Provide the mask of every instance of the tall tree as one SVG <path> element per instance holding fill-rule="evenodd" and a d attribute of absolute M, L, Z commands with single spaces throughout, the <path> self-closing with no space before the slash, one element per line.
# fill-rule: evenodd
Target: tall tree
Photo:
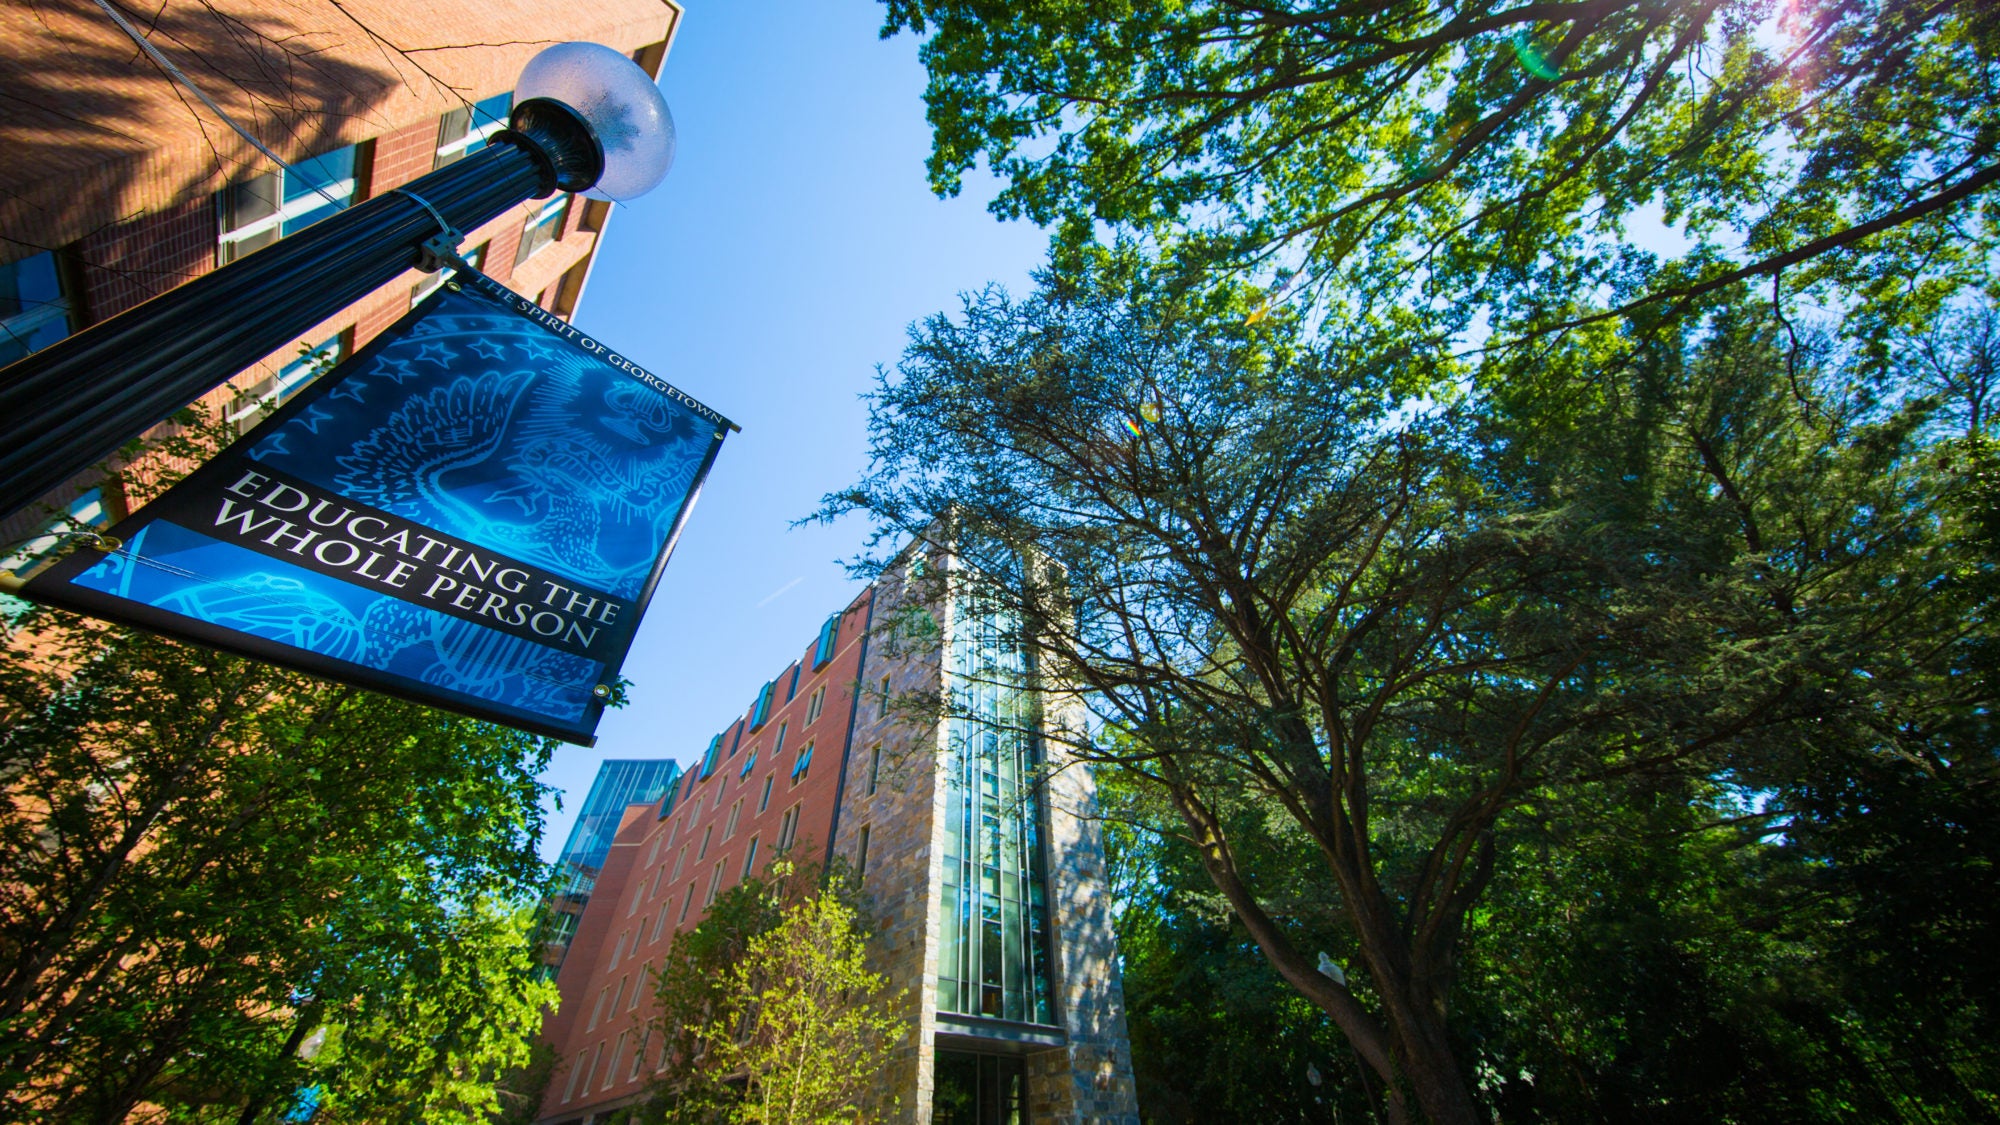
<path fill-rule="evenodd" d="M 1157 239 L 1198 269 L 1248 270 L 1323 300 L 1344 319 L 1451 337 L 1484 316 L 1501 336 L 1542 331 L 1623 308 L 1680 306 L 1748 279 L 1770 294 L 1813 289 L 1822 300 L 1854 301 L 1885 320 L 1926 313 L 1940 293 L 1981 279 L 1995 244 L 2000 141 L 2000 11 L 1976 0 L 1694 0 L 1436 4 L 1407 0 L 1136 0 L 1107 5 L 1043 0 L 888 0 L 884 36 L 907 30 L 924 36 L 933 189 L 955 194 L 965 171 L 983 159 L 1005 182 L 994 211 L 1061 227 L 1065 246 L 1088 244 L 1098 224 Z M 1661 222 L 1675 233 L 1648 252 L 1629 236 Z"/>
<path fill-rule="evenodd" d="M 727 983 L 733 1001 L 707 1029 L 718 1071 L 743 1075 L 746 1092 L 735 1119 L 748 1125 L 836 1125 L 856 1119 L 873 1080 L 888 1062 L 887 1049 L 902 1031 L 902 1023 L 877 1005 L 887 980 L 865 968 L 863 938 L 854 909 L 835 894 L 822 892 L 787 907 L 771 930 L 750 940 L 743 959 L 728 970 Z"/>
<path fill-rule="evenodd" d="M 876 394 L 871 473 L 824 513 L 869 512 L 886 535 L 936 538 L 971 591 L 1014 617 L 1039 667 L 1123 736 L 1059 731 L 1078 755 L 1127 771 L 1167 799 L 1208 875 L 1276 971 L 1342 1028 L 1396 1120 L 1473 1121 L 1475 1101 L 1449 1018 L 1465 926 L 1509 841 L 1503 818 L 1531 801 L 1598 802 L 1620 787 L 1757 768 L 1781 777 L 1836 729 L 1855 753 L 1900 753 L 1906 733 L 1875 718 L 1890 699 L 1947 713 L 1968 703 L 1949 670 L 1979 626 L 1939 580 L 1963 559 L 1930 538 L 1939 522 L 1920 451 L 1923 403 L 1896 408 L 1826 363 L 1793 372 L 1813 407 L 1793 400 L 1781 325 L 1735 303 L 1647 338 L 1591 337 L 1455 404 L 1425 404 L 1397 388 L 1430 385 L 1420 356 L 1306 338 L 1294 322 L 1161 292 L 1142 271 L 1058 277 L 1018 303 L 994 291 L 969 300 L 961 319 L 929 321 Z M 1329 976 L 1274 909 L 1272 871 L 1301 871 L 1353 944 L 1354 962 Z"/>
<path fill-rule="evenodd" d="M 536 947 L 529 942 L 538 908 L 490 900 L 466 903 L 440 917 L 418 919 L 418 932 L 373 912 L 362 920 L 372 931 L 353 953 L 365 961 L 369 988 L 347 990 L 346 1000 L 325 1017 L 337 1036 L 336 1048 L 309 1079 L 325 1089 L 323 1121 L 360 1123 L 409 1118 L 431 1125 L 485 1125 L 504 1109 L 500 1084 L 516 1069 L 529 1067 L 533 1054 L 530 1038 L 559 997 L 554 982 L 534 977 Z"/>
<path fill-rule="evenodd" d="M 526 977 L 531 960 L 525 934 L 510 931 L 503 904 L 533 901 L 544 872 L 535 853 L 548 742 L 219 653 L 12 602 L 6 637 L 17 657 L 0 666 L 0 866 L 0 1117 L 117 1122 L 143 1100 L 199 1119 L 233 1121 L 283 1109 L 293 1090 L 326 1079 L 325 1066 L 299 1054 L 313 1032 L 403 1004 L 406 1034 L 463 1035 L 468 996 L 497 1006 L 470 1017 L 528 1039 L 541 997 Z M 445 1042 L 433 1054 L 385 1055 L 377 1068 L 429 1067 L 466 1056 Z"/>
<path fill-rule="evenodd" d="M 837 860 L 825 865 L 790 853 L 722 893 L 696 928 L 677 936 L 657 976 L 656 1009 L 648 1028 L 663 1037 L 664 1062 L 647 1103 L 638 1108 L 634 1121 L 685 1124 L 815 1125 L 854 1120 L 903 1025 L 883 1008 L 886 979 L 867 969 L 856 887 L 846 866 Z"/>

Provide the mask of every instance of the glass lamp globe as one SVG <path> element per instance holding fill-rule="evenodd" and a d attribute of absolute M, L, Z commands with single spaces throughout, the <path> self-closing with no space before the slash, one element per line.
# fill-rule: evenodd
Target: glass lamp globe
<path fill-rule="evenodd" d="M 565 104 L 587 120 L 603 147 L 605 171 L 586 196 L 617 201 L 632 200 L 656 187 L 673 165 L 677 137 L 671 113 L 656 84 L 637 64 L 616 50 L 591 42 L 570 42 L 548 47 L 532 58 L 520 75 L 514 94 L 516 104 L 535 98 L 548 98 Z"/>

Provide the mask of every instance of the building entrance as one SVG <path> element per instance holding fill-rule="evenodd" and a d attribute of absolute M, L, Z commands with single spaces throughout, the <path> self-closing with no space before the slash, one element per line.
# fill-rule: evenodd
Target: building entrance
<path fill-rule="evenodd" d="M 1027 1122 L 1025 1073 L 1022 1058 L 941 1050 L 936 1053 L 933 1125 L 1023 1125 Z"/>

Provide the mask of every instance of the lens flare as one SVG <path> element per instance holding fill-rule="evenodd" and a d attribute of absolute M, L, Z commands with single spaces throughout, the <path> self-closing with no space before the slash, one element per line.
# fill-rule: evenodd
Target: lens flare
<path fill-rule="evenodd" d="M 1142 418 L 1149 423 L 1157 423 L 1161 420 L 1162 412 L 1160 405 L 1155 402 L 1148 401 L 1141 404 L 1139 411 Z"/>
<path fill-rule="evenodd" d="M 1138 423 L 1127 417 L 1124 421 L 1125 427 L 1135 436 L 1141 435 L 1142 431 Z"/>
<path fill-rule="evenodd" d="M 1549 64 L 1545 57 L 1535 45 L 1527 29 L 1516 30 L 1511 40 L 1513 50 L 1522 67 L 1532 75 L 1543 80 L 1552 81 L 1560 77 L 1560 73 Z"/>

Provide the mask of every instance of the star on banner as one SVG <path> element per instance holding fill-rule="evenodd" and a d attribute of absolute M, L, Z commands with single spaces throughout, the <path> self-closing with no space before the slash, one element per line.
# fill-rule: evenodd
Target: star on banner
<path fill-rule="evenodd" d="M 411 367 L 413 361 L 408 358 L 399 357 L 392 359 L 384 359 L 376 364 L 374 374 L 393 380 L 399 386 L 408 378 L 418 375 Z"/>
<path fill-rule="evenodd" d="M 434 362 L 447 367 L 452 356 L 452 350 L 441 343 L 433 342 L 426 342 L 420 349 L 413 362 Z"/>
<path fill-rule="evenodd" d="M 469 346 L 468 350 L 476 353 L 489 360 L 497 360 L 503 357 L 505 353 L 504 347 L 487 339 L 480 339 Z"/>
<path fill-rule="evenodd" d="M 319 405 L 315 403 L 307 408 L 305 414 L 296 419 L 300 426 L 309 432 L 318 434 L 320 423 L 334 418 L 333 414 L 322 409 Z"/>

